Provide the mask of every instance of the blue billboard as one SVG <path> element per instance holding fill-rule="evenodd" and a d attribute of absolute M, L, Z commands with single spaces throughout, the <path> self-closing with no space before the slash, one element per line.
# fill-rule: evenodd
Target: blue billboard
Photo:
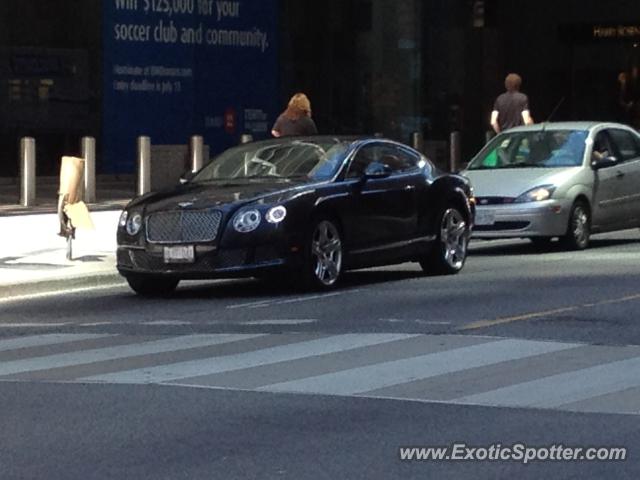
<path fill-rule="evenodd" d="M 187 144 L 191 135 L 202 135 L 213 152 L 219 152 L 238 142 L 241 133 L 251 133 L 256 138 L 266 137 L 278 111 L 278 50 L 277 46 L 278 0 L 104 0 L 104 29 L 103 154 L 102 173 L 130 173 L 134 171 L 137 136 L 150 136 L 153 144 Z"/>

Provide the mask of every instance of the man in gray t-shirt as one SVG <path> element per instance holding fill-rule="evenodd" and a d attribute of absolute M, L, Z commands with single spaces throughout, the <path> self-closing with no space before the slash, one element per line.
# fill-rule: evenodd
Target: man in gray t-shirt
<path fill-rule="evenodd" d="M 505 84 L 506 92 L 498 96 L 495 102 L 491 116 L 490 122 L 493 129 L 497 133 L 510 128 L 524 124 L 528 125 L 534 123 L 530 114 L 529 107 L 528 97 L 519 91 L 522 80 L 520 76 L 514 73 L 510 73 L 505 80 Z"/>

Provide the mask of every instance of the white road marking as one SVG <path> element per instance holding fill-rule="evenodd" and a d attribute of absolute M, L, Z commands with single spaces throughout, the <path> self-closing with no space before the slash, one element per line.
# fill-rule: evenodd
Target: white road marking
<path fill-rule="evenodd" d="M 89 340 L 114 336 L 107 334 L 43 334 L 45 335 L 40 335 L 12 338 L 4 340 L 0 340 L 0 351 L 7 351 L 11 350 L 35 347 L 66 343 L 78 341 Z"/>
<path fill-rule="evenodd" d="M 24 328 L 58 328 L 68 326 L 73 324 L 67 322 L 59 323 L 43 322 L 24 322 L 20 323 L 0 323 L 0 328 L 9 328 L 13 329 Z"/>
<path fill-rule="evenodd" d="M 339 395 L 355 395 L 412 381 L 523 358 L 574 348 L 577 344 L 543 342 L 537 341 L 507 339 L 478 345 L 468 346 L 406 359 L 384 362 L 362 367 L 264 386 L 258 391 L 315 393 Z"/>
<path fill-rule="evenodd" d="M 486 392 L 454 399 L 454 403 L 470 403 L 478 405 L 533 407 L 552 408 L 602 395 L 640 386 L 640 357 L 628 359 L 554 375 L 501 388 Z"/>
<path fill-rule="evenodd" d="M 310 295 L 283 300 L 264 300 L 239 304 L 230 305 L 226 307 L 227 309 L 250 308 L 262 308 L 271 306 L 302 302 L 307 301 L 338 296 L 361 291 L 363 289 L 351 289 L 353 290 L 348 290 L 316 295 Z"/>
<path fill-rule="evenodd" d="M 205 359 L 182 362 L 172 364 L 112 373 L 87 377 L 79 380 L 100 382 L 137 384 L 158 383 L 231 371 L 334 353 L 411 338 L 420 335 L 402 334 L 345 334 L 273 347 L 226 356 L 213 359 Z"/>
<path fill-rule="evenodd" d="M 377 320 L 379 322 L 394 323 L 416 323 L 424 325 L 450 325 L 452 322 L 440 321 L 433 321 L 418 319 L 410 319 L 388 318 L 382 318 Z"/>
<path fill-rule="evenodd" d="M 266 319 L 262 320 L 252 320 L 239 322 L 239 325 L 251 326 L 268 325 L 296 325 L 309 324 L 318 322 L 318 319 Z"/>
<path fill-rule="evenodd" d="M 261 334 L 212 334 L 208 335 L 200 335 L 180 336 L 154 341 L 108 347 L 103 348 L 24 359 L 0 363 L 0 376 L 13 375 L 13 374 L 88 364 L 111 360 L 136 357 L 153 354 L 224 344 L 264 336 Z"/>
<path fill-rule="evenodd" d="M 179 326 L 192 325 L 192 322 L 186 321 L 163 320 L 158 320 L 160 321 L 155 321 L 141 322 L 140 325 L 157 326 Z"/>

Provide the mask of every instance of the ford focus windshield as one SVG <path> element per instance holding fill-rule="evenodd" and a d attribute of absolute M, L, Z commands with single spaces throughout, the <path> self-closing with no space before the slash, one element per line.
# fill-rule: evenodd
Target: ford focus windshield
<path fill-rule="evenodd" d="M 274 143 L 263 142 L 244 145 L 227 150 L 217 157 L 194 177 L 193 182 L 203 182 L 219 180 L 234 180 L 271 177 L 288 179 L 297 178 L 305 178 L 318 181 L 332 178 L 341 166 L 348 146 L 347 142 L 326 141 L 320 142 L 301 140 L 293 140 L 284 142 Z"/>
<path fill-rule="evenodd" d="M 585 142 L 589 132 L 582 130 L 542 130 L 544 131 L 507 132 L 495 137 L 470 163 L 468 170 L 526 168 L 549 168 L 582 166 L 585 149 Z"/>

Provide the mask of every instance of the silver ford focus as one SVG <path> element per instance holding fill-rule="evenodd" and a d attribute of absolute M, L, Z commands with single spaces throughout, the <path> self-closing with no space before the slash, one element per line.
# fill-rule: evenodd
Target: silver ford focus
<path fill-rule="evenodd" d="M 557 237 L 570 249 L 585 249 L 588 245 L 591 234 L 640 226 L 640 135 L 630 127 L 614 123 L 580 122 L 558 122 L 519 127 L 503 132 L 491 140 L 470 162 L 463 174 L 470 179 L 475 191 L 477 206 L 473 238 L 529 238 L 543 248 Z"/>

